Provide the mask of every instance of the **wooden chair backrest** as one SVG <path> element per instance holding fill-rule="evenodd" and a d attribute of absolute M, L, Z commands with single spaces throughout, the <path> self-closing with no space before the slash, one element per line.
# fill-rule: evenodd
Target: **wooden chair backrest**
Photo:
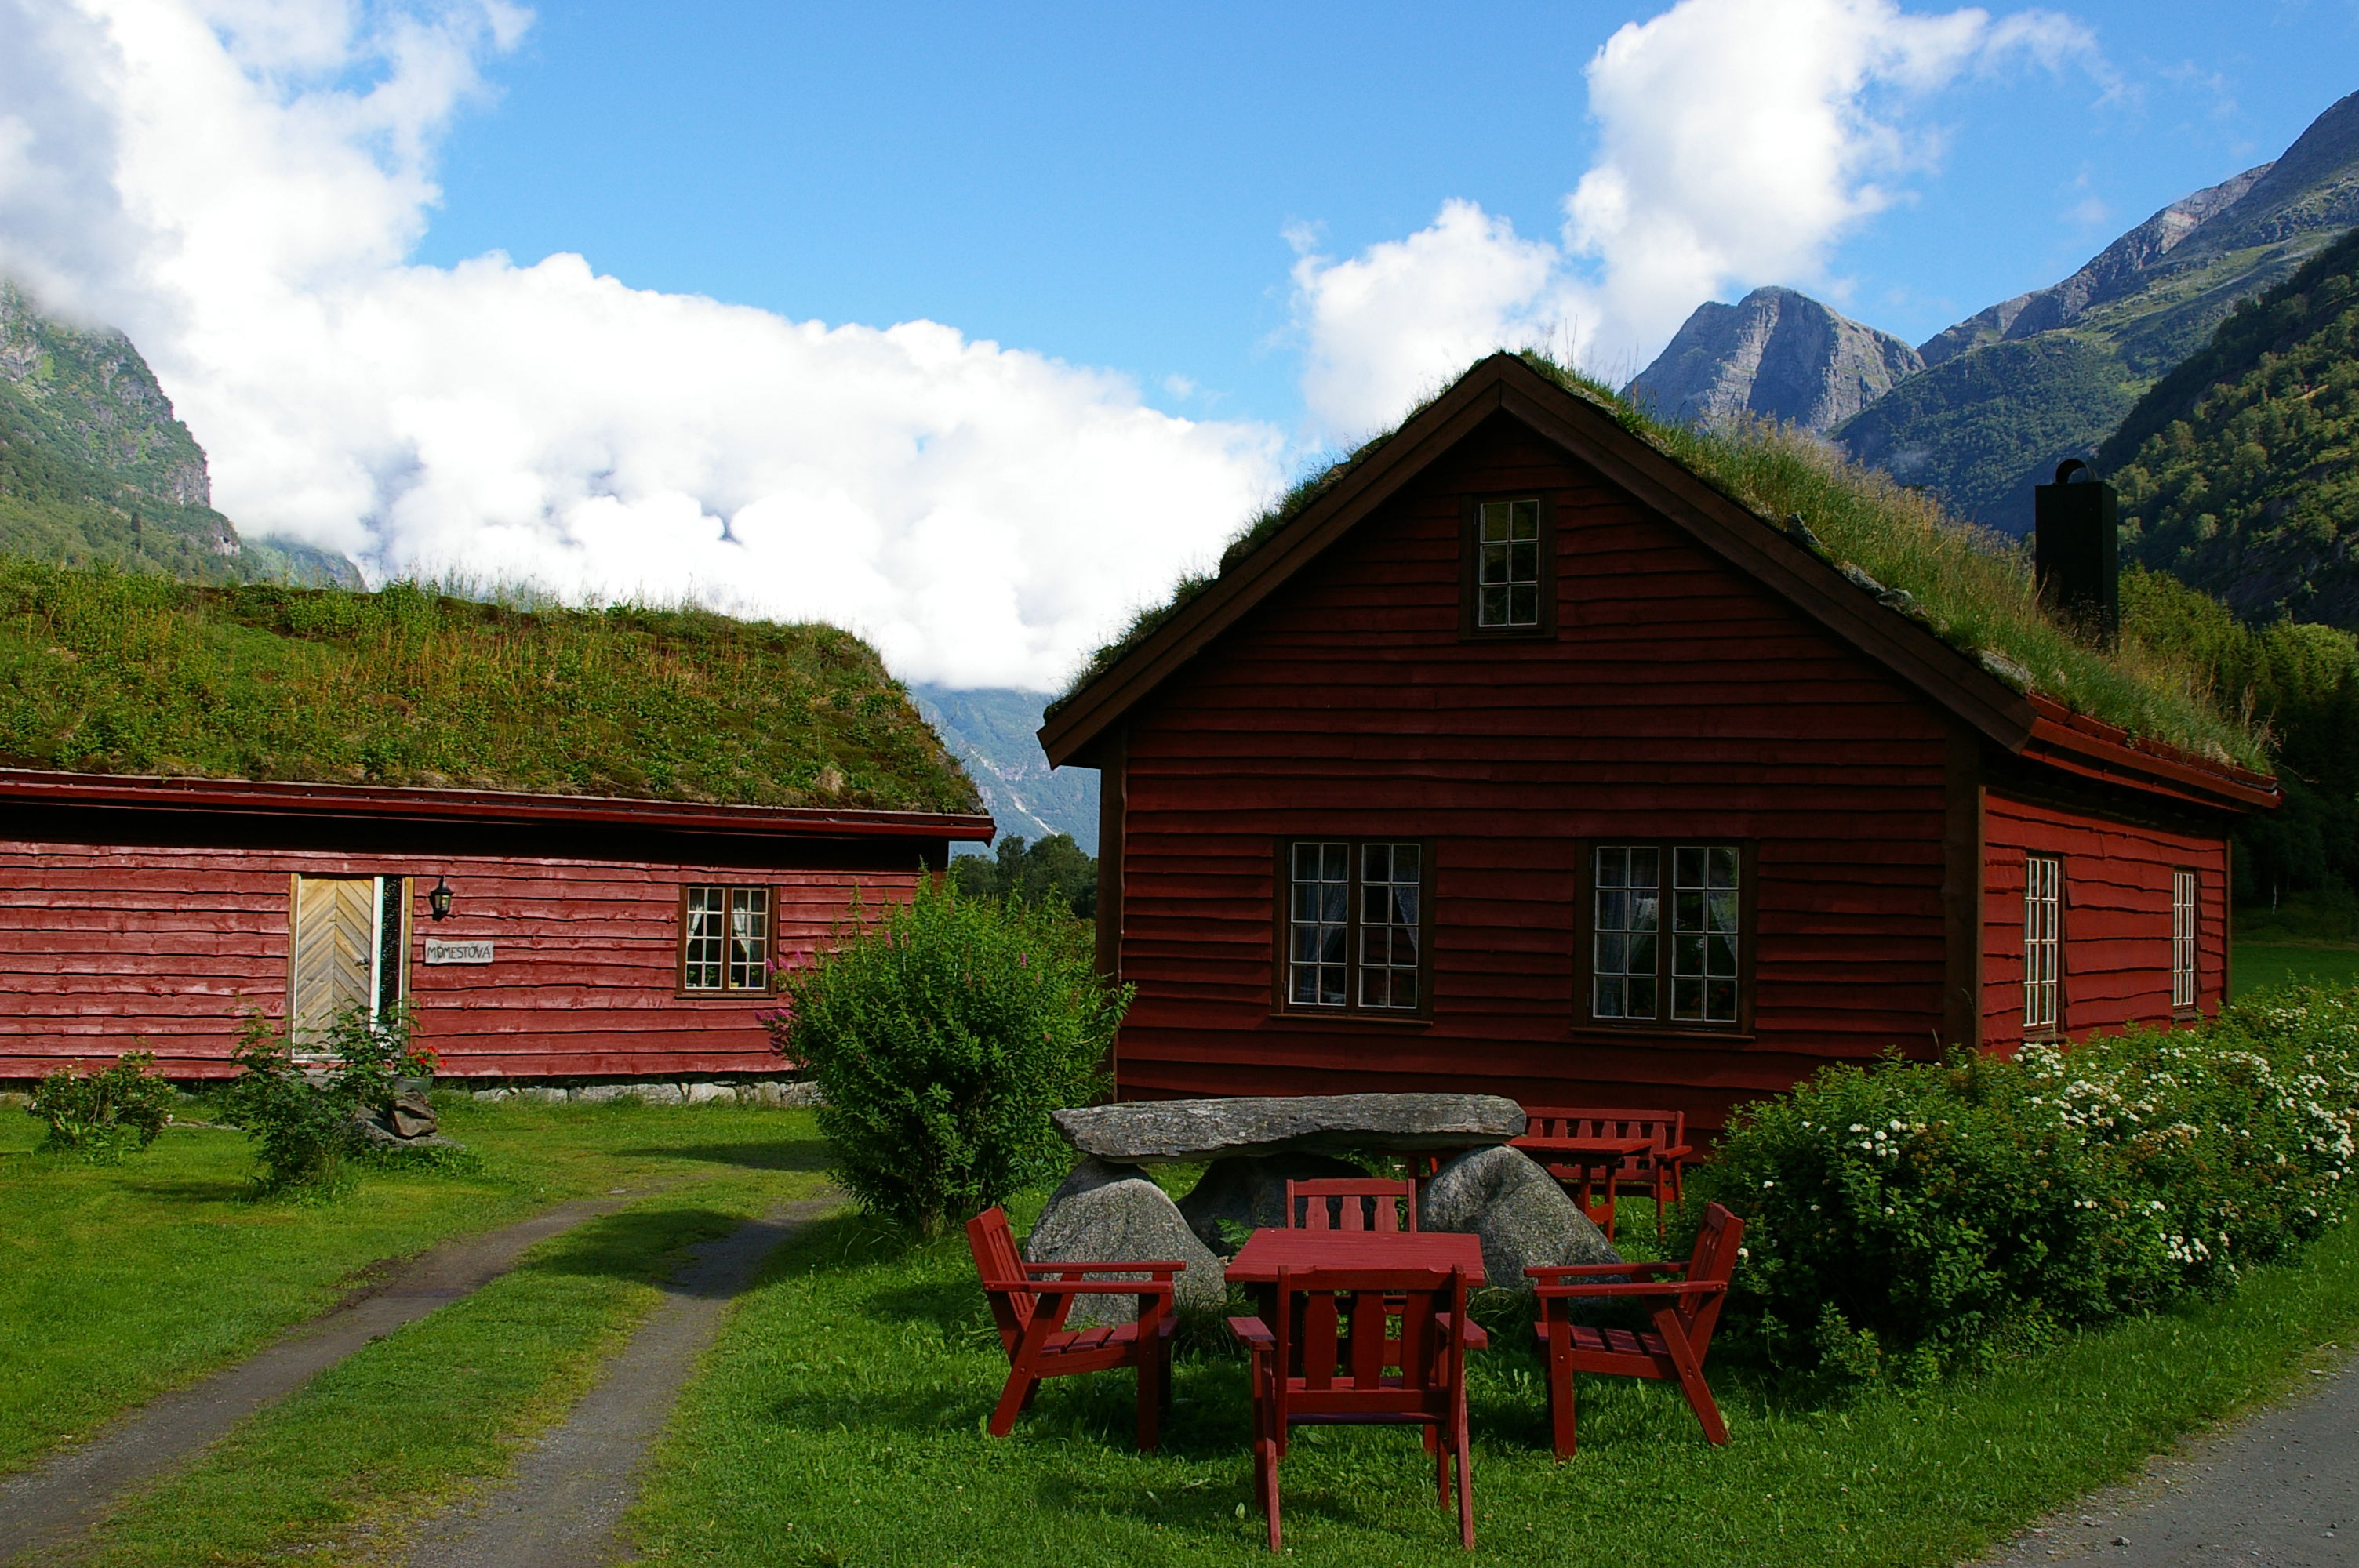
<path fill-rule="evenodd" d="M 1464 1270 L 1280 1269 L 1277 1283 L 1276 1355 L 1289 1375 L 1277 1379 L 1281 1420 L 1287 1409 L 1328 1415 L 1446 1412 L 1451 1390 L 1462 1388 L 1466 1281 Z M 1457 1332 L 1443 1333 L 1442 1314 Z"/>
<path fill-rule="evenodd" d="M 1745 1223 L 1717 1202 L 1707 1205 L 1686 1274 L 1687 1281 L 1725 1283 L 1732 1278 Z M 1679 1311 L 1682 1325 L 1699 1363 L 1703 1358 L 1725 1298 L 1725 1291 L 1685 1298 Z"/>
<path fill-rule="evenodd" d="M 1376 1178 L 1322 1178 L 1288 1182 L 1286 1193 L 1287 1227 L 1314 1230 L 1413 1232 L 1418 1230 L 1416 1182 Z"/>
<path fill-rule="evenodd" d="M 1632 1174 L 1651 1167 L 1656 1152 L 1684 1144 L 1684 1112 L 1650 1109 L 1526 1107 L 1527 1136 L 1579 1139 L 1647 1138 L 1651 1149 L 1625 1161 L 1620 1172 Z"/>
<path fill-rule="evenodd" d="M 1005 1210 L 995 1206 L 973 1217 L 967 1224 L 971 1250 L 1003 1342 L 1011 1354 L 1031 1322 L 1038 1299 L 1025 1276 Z"/>

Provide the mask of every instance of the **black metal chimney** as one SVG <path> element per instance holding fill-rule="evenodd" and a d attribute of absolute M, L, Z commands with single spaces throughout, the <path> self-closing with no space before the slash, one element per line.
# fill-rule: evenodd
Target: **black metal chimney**
<path fill-rule="evenodd" d="M 2109 646 L 2119 635 L 2117 492 L 2080 460 L 2068 460 L 2057 467 L 2054 482 L 2035 487 L 2035 575 L 2042 600 L 2086 633 L 2093 633 Z"/>

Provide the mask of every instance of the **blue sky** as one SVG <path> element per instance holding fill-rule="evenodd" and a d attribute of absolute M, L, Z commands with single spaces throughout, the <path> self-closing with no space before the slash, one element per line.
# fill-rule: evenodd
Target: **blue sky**
<path fill-rule="evenodd" d="M 740 614 L 831 621 L 872 639 L 898 675 L 954 687 L 1051 687 L 1300 475 L 1494 347 L 1543 344 L 1609 377 L 1635 373 L 1701 300 L 1781 282 L 1917 341 L 1988 304 L 2055 279 L 2160 205 L 2275 155 L 2359 79 L 2359 1 L 1973 9 L 1897 0 L 1642 0 L 1638 5 L 1038 7 L 520 5 L 515 0 L 17 0 L 0 14 L 0 269 L 59 309 L 126 330 L 209 455 L 215 503 L 245 532 L 344 551 L 369 574 L 528 583 L 575 600 L 693 600 Z"/>
<path fill-rule="evenodd" d="M 1174 412 L 1299 421 L 1300 351 L 1288 291 L 1289 229 L 1309 225 L 1322 250 L 1343 256 L 1426 225 L 1445 199 L 1471 199 L 1530 237 L 1553 234 L 1564 199 L 1595 152 L 1582 69 L 1615 27 L 1652 12 L 1614 5 L 1049 7 L 555 5 L 540 5 L 520 48 L 485 68 L 494 96 L 454 122 L 439 171 L 444 196 L 419 256 L 443 264 L 497 248 L 522 261 L 571 250 L 631 285 L 759 305 L 791 318 L 882 324 L 925 317 L 1003 343 L 1136 374 L 1151 400 Z M 2288 5 L 2090 4 L 2056 7 L 2093 32 L 2100 56 L 2044 70 L 2024 59 L 1929 94 L 1909 121 L 1939 151 L 1896 180 L 1903 198 L 1847 233 L 1832 254 L 1851 314 L 1916 341 L 1988 303 L 2060 277 L 2107 240 L 2169 200 L 2275 155 L 2331 102 L 2359 86 L 2359 5 L 2310 0 Z"/>

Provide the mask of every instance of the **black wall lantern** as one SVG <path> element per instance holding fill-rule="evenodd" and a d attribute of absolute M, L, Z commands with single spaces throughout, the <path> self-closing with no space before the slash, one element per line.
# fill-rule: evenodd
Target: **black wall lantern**
<path fill-rule="evenodd" d="M 439 873 L 437 882 L 427 897 L 432 919 L 439 922 L 447 918 L 451 913 L 454 897 L 453 892 Z"/>

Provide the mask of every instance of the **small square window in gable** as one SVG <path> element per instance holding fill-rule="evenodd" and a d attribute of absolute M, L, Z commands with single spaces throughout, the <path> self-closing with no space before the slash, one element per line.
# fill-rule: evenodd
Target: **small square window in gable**
<path fill-rule="evenodd" d="M 1469 639 L 1527 638 L 1553 636 L 1556 622 L 1554 507 L 1544 493 L 1468 497 L 1463 508 L 1462 561 L 1462 635 Z"/>

